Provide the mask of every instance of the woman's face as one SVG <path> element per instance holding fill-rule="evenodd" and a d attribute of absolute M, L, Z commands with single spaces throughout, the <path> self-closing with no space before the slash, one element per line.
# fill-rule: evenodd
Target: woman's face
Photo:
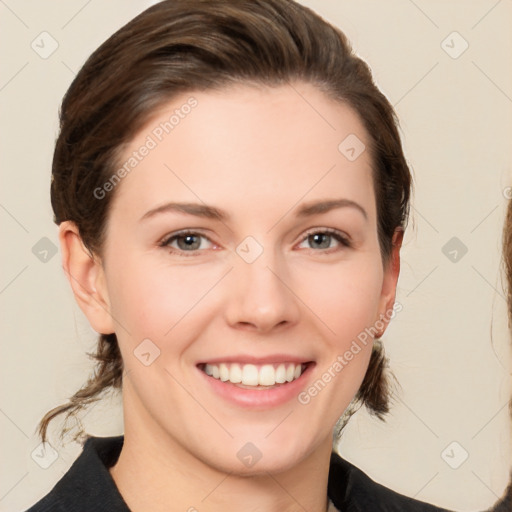
<path fill-rule="evenodd" d="M 195 92 L 178 97 L 157 113 L 124 151 L 115 191 L 108 222 L 99 283 L 124 360 L 125 434 L 152 437 L 161 446 L 170 446 L 223 471 L 245 473 L 285 469 L 332 442 L 332 429 L 360 386 L 370 358 L 372 341 L 366 332 L 392 307 L 398 270 L 396 248 L 393 265 L 382 265 L 377 232 L 376 204 L 373 185 L 368 136 L 353 109 L 329 99 L 313 86 L 300 83 L 272 88 L 239 86 L 215 92 Z"/>

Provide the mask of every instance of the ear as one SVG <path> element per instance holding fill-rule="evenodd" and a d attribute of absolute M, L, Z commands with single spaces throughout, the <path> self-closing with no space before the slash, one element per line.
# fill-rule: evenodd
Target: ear
<path fill-rule="evenodd" d="M 381 337 L 384 333 L 388 326 L 391 318 L 390 314 L 394 312 L 394 307 L 396 292 L 396 288 L 400 270 L 400 251 L 402 244 L 404 232 L 402 228 L 397 228 L 394 233 L 392 240 L 392 247 L 389 259 L 384 269 L 384 274 L 383 283 L 379 308 L 379 318 L 384 326 L 380 331 L 377 337 Z"/>
<path fill-rule="evenodd" d="M 79 306 L 88 319 L 93 329 L 99 333 L 109 334 L 114 332 L 114 323 L 110 313 L 110 307 L 103 267 L 99 258 L 92 253 L 84 246 L 77 225 L 70 221 L 60 223 L 59 230 L 59 238 L 62 255 L 62 265 L 72 289 L 75 298 Z"/>

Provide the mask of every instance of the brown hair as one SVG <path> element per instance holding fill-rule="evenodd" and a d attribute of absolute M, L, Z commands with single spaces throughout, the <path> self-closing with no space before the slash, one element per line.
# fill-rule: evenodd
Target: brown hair
<path fill-rule="evenodd" d="M 503 232 L 503 259 L 505 274 L 507 282 L 507 298 L 508 308 L 509 328 L 512 327 L 512 201 L 509 200 L 507 208 Z"/>
<path fill-rule="evenodd" d="M 512 328 L 512 202 L 510 199 L 508 202 L 503 232 L 503 262 L 507 286 L 507 299 L 508 309 L 509 333 Z M 508 512 L 512 510 L 512 470 L 510 471 L 509 483 L 502 497 L 492 508 L 488 509 L 488 512 Z M 512 397 L 509 401 L 509 412 L 512 416 Z"/>
<path fill-rule="evenodd" d="M 404 228 L 407 221 L 411 183 L 411 175 L 404 156 L 393 108 L 374 83 L 368 65 L 354 54 L 344 34 L 307 8 L 291 0 L 166 0 L 149 8 L 115 33 L 90 56 L 72 83 L 63 100 L 60 113 L 60 132 L 55 149 L 52 171 L 51 199 L 57 225 L 67 219 L 76 223 L 85 246 L 100 257 L 112 193 L 100 200 L 92 193 L 107 181 L 119 164 L 121 151 L 149 119 L 156 109 L 181 92 L 217 89 L 236 83 L 246 83 L 276 86 L 302 80 L 316 86 L 331 98 L 349 105 L 359 114 L 370 137 L 378 218 L 378 232 L 383 263 L 387 262 L 391 253 L 395 228 Z M 48 412 L 40 422 L 39 433 L 44 441 L 49 421 L 64 412 L 68 418 L 87 405 L 99 399 L 105 390 L 121 388 L 123 365 L 115 334 L 100 335 L 96 353 L 90 355 L 97 360 L 96 369 L 88 381 L 67 403 Z M 389 390 L 385 370 L 387 359 L 378 339 L 374 344 L 367 373 L 353 403 L 365 404 L 371 412 L 381 418 L 389 409 Z"/>

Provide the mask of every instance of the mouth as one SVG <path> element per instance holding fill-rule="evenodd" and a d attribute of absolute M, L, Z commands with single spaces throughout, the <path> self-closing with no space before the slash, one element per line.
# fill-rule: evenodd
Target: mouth
<path fill-rule="evenodd" d="M 221 362 L 217 363 L 201 363 L 197 367 L 208 376 L 219 381 L 232 384 L 242 389 L 261 390 L 271 389 L 291 383 L 299 379 L 313 362 L 285 362 L 261 364 L 230 362 Z"/>

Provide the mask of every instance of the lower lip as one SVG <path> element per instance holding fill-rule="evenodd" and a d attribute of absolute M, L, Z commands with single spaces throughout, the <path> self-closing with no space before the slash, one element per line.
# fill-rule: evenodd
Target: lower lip
<path fill-rule="evenodd" d="M 279 406 L 297 397 L 298 395 L 305 386 L 314 365 L 314 363 L 309 363 L 299 378 L 291 382 L 281 384 L 272 388 L 260 389 L 252 389 L 242 388 L 228 381 L 223 382 L 208 375 L 201 369 L 197 368 L 199 372 L 214 392 L 226 400 L 240 407 L 256 409 L 266 409 Z"/>

